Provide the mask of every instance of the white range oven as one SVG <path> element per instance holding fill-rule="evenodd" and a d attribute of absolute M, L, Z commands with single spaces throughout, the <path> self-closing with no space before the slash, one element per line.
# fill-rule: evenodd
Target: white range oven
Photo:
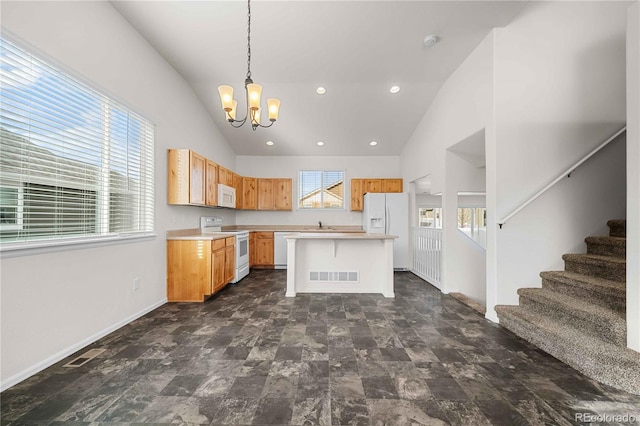
<path fill-rule="evenodd" d="M 201 217 L 200 222 L 200 228 L 203 233 L 220 233 L 235 236 L 235 270 L 234 279 L 230 282 L 236 283 L 249 274 L 249 231 L 221 231 L 222 219 L 218 217 Z"/>

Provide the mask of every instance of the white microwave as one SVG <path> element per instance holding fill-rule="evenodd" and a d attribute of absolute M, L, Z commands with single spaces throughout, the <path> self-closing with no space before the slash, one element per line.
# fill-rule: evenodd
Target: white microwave
<path fill-rule="evenodd" d="M 236 208 L 236 189 L 232 187 L 222 184 L 218 184 L 218 206 L 221 207 Z"/>

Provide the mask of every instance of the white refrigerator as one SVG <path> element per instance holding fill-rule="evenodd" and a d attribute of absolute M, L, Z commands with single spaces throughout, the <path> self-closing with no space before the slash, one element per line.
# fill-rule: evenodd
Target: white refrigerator
<path fill-rule="evenodd" d="M 399 270 L 410 270 L 409 239 L 409 209 L 408 193 L 366 193 L 364 197 L 363 222 L 363 229 L 368 233 L 382 233 L 396 236 L 399 238 L 394 239 L 394 269 Z"/>

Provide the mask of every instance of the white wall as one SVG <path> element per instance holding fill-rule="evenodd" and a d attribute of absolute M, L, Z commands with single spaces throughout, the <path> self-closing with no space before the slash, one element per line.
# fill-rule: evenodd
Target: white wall
<path fill-rule="evenodd" d="M 466 199 L 471 203 L 478 203 L 482 197 L 464 196 L 459 196 L 458 192 L 481 192 L 485 190 L 485 169 L 476 167 L 461 158 L 456 154 L 449 151 L 446 154 L 446 173 L 445 190 L 442 197 L 443 207 L 443 274 L 445 278 L 442 282 L 442 289 L 443 293 L 459 292 L 482 304 L 485 304 L 486 292 L 486 263 L 485 250 L 471 239 L 458 230 L 458 207 Z"/>
<path fill-rule="evenodd" d="M 637 1 L 628 11 L 627 28 L 627 158 L 627 279 L 627 325 L 628 335 L 627 346 L 640 352 L 640 5 Z"/>
<path fill-rule="evenodd" d="M 362 221 L 362 213 L 349 211 L 350 205 L 350 179 L 355 178 L 382 177 L 392 178 L 401 176 L 399 164 L 399 157 L 383 156 L 351 157 L 339 157 L 283 156 L 237 156 L 236 161 L 237 166 L 236 172 L 244 176 L 260 177 L 293 178 L 293 198 L 294 204 L 293 211 L 289 212 L 241 211 L 236 213 L 236 223 L 240 225 L 268 224 L 285 225 L 309 225 L 316 226 L 319 221 L 329 226 L 338 225 L 360 226 Z M 298 171 L 303 170 L 324 170 L 322 169 L 344 170 L 346 183 L 344 188 L 345 204 L 345 209 L 338 211 L 309 211 L 297 209 L 298 179 Z M 405 179 L 404 191 L 408 193 L 408 185 Z"/>
<path fill-rule="evenodd" d="M 23 379 L 107 332 L 166 301 L 165 232 L 170 229 L 198 226 L 198 217 L 203 214 L 217 213 L 225 217 L 230 224 L 234 222 L 234 212 L 191 207 L 166 206 L 166 149 L 174 147 L 188 147 L 230 168 L 234 168 L 235 156 L 187 84 L 107 2 L 2 2 L 2 24 L 4 28 L 102 89 L 120 99 L 137 111 L 153 120 L 156 125 L 156 238 L 150 241 L 2 259 L 1 339 L 2 389 Z M 133 292 L 132 277 L 140 278 L 140 290 Z"/>
<path fill-rule="evenodd" d="M 450 77 L 443 86 L 402 151 L 401 156 L 401 168 L 405 182 L 410 182 L 427 175 L 431 176 L 431 193 L 438 193 L 444 190 L 445 150 L 486 128 L 491 120 L 493 108 L 492 99 L 492 72 L 493 34 L 491 32 Z"/>
<path fill-rule="evenodd" d="M 443 292 L 460 292 L 482 303 L 485 299 L 485 288 L 486 264 L 484 250 L 457 231 L 458 191 L 486 191 L 486 170 L 471 165 L 447 149 L 483 131 L 486 146 L 491 146 L 493 134 L 492 126 L 493 104 L 493 31 L 483 41 L 451 76 L 443 86 L 402 152 L 401 165 L 405 181 L 411 181 L 430 174 L 432 193 L 442 192 L 443 222 L 442 270 L 441 283 Z"/>
<path fill-rule="evenodd" d="M 488 179 L 487 194 L 495 193 L 495 206 L 488 196 L 488 207 L 501 218 L 625 124 L 625 25 L 627 4 L 620 2 L 530 2 L 516 19 L 506 27 L 496 30 L 495 53 L 495 181 Z M 613 147 L 589 164 L 578 170 L 571 179 L 565 180 L 497 232 L 493 255 L 489 255 L 489 270 L 495 269 L 495 281 L 490 280 L 490 303 L 517 304 L 516 288 L 539 285 L 539 271 L 561 268 L 561 254 L 572 251 L 583 251 L 582 240 L 588 235 L 606 232 L 606 220 L 624 216 L 624 149 Z M 488 318 L 496 314 L 488 305 Z"/>

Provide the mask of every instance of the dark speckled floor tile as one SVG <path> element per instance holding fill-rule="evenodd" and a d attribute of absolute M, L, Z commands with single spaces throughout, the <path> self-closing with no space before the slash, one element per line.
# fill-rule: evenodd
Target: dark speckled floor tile
<path fill-rule="evenodd" d="M 47 424 L 105 426 L 144 424 L 232 425 L 271 424 L 439 425 L 443 424 L 480 426 L 493 424 L 572 425 L 579 413 L 606 414 L 639 412 L 640 397 L 621 392 L 593 381 L 483 317 L 408 272 L 395 273 L 396 297 L 391 299 L 369 294 L 314 294 L 285 299 L 286 271 L 255 270 L 238 284 L 231 285 L 205 303 L 166 304 L 89 346 L 107 350 L 82 368 L 69 370 L 60 366 L 87 348 L 1 393 L 0 424 L 33 425 Z"/>

